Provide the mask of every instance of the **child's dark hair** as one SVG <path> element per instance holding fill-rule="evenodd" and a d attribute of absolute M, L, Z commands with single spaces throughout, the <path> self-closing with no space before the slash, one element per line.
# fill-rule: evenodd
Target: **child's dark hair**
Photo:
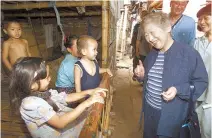
<path fill-rule="evenodd" d="M 64 45 L 66 48 L 71 48 L 73 45 L 73 40 L 77 40 L 79 38 L 75 35 L 70 35 L 72 36 L 67 37 L 66 41 Z"/>
<path fill-rule="evenodd" d="M 33 95 L 42 98 L 48 102 L 54 109 L 54 110 L 58 110 L 58 108 L 55 103 L 51 103 L 52 101 L 50 100 L 50 104 L 48 100 L 50 96 L 50 95 L 43 97 L 40 94 L 38 95 L 39 92 L 31 92 L 31 88 L 32 84 L 38 82 L 36 83 L 41 84 L 39 83 L 41 79 L 45 79 L 47 75 L 46 65 L 45 61 L 42 60 L 42 58 L 36 57 L 23 57 L 25 58 L 20 58 L 17 60 L 13 66 L 12 72 L 11 75 L 11 79 L 10 83 L 9 90 L 10 99 L 12 107 L 14 107 L 16 111 L 16 114 L 20 106 L 22 99 L 28 96 Z M 44 93 L 46 92 L 41 92 Z"/>
<path fill-rule="evenodd" d="M 3 29 L 7 29 L 10 23 L 16 23 L 21 24 L 16 20 L 18 19 L 10 19 L 4 22 L 3 23 Z"/>

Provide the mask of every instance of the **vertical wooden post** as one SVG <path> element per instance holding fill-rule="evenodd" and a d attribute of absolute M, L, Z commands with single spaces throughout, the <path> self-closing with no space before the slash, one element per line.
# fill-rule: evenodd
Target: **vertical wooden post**
<path fill-rule="evenodd" d="M 120 44 L 119 44 L 121 36 L 120 38 L 120 34 L 121 34 L 123 19 L 124 17 L 124 13 L 122 10 L 121 13 L 121 17 L 117 23 L 116 37 L 116 51 L 119 51 L 120 49 Z"/>
<path fill-rule="evenodd" d="M 109 35 L 109 22 L 108 24 L 109 18 L 109 1 L 102 1 L 102 67 L 106 67 L 108 62 L 108 51 Z"/>
<path fill-rule="evenodd" d="M 125 7 L 124 14 L 123 28 L 122 31 L 122 36 L 121 51 L 121 57 L 122 59 L 125 51 L 126 39 L 126 32 L 127 20 L 128 10 L 128 6 L 127 5 L 123 6 Z"/>

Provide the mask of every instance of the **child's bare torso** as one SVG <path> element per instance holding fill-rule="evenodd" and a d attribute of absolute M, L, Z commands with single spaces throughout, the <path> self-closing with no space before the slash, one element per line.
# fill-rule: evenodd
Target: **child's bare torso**
<path fill-rule="evenodd" d="M 13 65 L 18 58 L 23 57 L 27 57 L 29 56 L 27 50 L 27 45 L 26 40 L 22 39 L 18 39 L 14 40 L 7 40 L 9 43 L 9 59 L 11 64 Z"/>

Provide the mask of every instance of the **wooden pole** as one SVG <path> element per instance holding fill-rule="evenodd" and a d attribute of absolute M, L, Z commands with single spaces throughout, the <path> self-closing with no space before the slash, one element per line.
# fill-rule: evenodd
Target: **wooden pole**
<path fill-rule="evenodd" d="M 38 2 L 34 3 L 28 2 L 22 2 L 24 3 L 17 2 L 17 4 L 6 4 L 2 3 L 1 5 L 1 9 L 4 10 L 11 10 L 26 9 L 28 10 L 37 8 L 38 9 L 45 8 L 49 8 L 51 7 L 49 2 Z M 89 6 L 101 6 L 102 4 L 102 2 L 100 1 L 58 1 L 54 4 L 56 4 L 56 7 L 72 7 Z"/>
<path fill-rule="evenodd" d="M 123 6 L 125 7 L 124 16 L 123 26 L 122 35 L 121 51 L 121 58 L 122 60 L 125 50 L 126 38 L 126 34 L 127 20 L 128 10 L 128 6 L 127 5 Z"/>
<path fill-rule="evenodd" d="M 102 128 L 103 136 L 110 136 L 110 130 L 107 128 L 109 128 L 110 118 L 110 114 L 112 102 L 113 95 L 113 91 L 114 90 L 110 89 L 108 94 L 105 101 L 106 101 L 105 110 L 105 115 L 103 121 L 103 127 Z"/>
<path fill-rule="evenodd" d="M 25 13 L 17 14 L 9 14 L 7 13 L 3 15 L 6 17 L 54 17 L 56 16 L 55 13 L 51 13 L 47 12 L 45 13 L 35 13 L 23 14 Z M 75 16 L 73 17 L 78 16 L 97 16 L 101 15 L 101 12 L 87 12 L 82 15 L 77 14 L 79 13 L 60 13 L 60 15 L 61 17 L 66 16 Z"/>
<path fill-rule="evenodd" d="M 108 40 L 109 32 L 109 22 L 108 24 L 109 16 L 109 1 L 102 1 L 102 67 L 106 67 L 108 62 L 108 46 L 109 38 Z"/>
<path fill-rule="evenodd" d="M 99 103 L 95 103 L 92 107 L 91 112 L 87 118 L 83 127 L 80 134 L 79 138 L 96 138 L 96 134 L 97 134 L 98 127 L 100 123 L 101 114 L 103 109 L 104 105 Z M 103 77 L 99 86 L 100 88 L 104 88 L 109 89 L 110 78 L 108 74 L 104 72 Z M 109 95 L 109 92 L 108 93 Z"/>
<path fill-rule="evenodd" d="M 120 43 L 119 45 L 120 39 L 121 37 L 119 36 L 123 36 L 119 34 L 121 34 L 123 19 L 124 15 L 124 12 L 121 12 L 121 17 L 117 24 L 117 31 L 116 38 L 117 36 L 116 41 L 117 39 L 116 46 L 116 50 L 119 51 L 120 47 Z"/>

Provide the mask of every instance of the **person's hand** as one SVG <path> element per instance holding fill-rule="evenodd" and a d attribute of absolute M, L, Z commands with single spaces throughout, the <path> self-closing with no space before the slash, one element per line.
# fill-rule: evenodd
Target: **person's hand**
<path fill-rule="evenodd" d="M 97 102 L 103 104 L 104 104 L 104 98 L 98 94 L 95 94 L 93 95 L 86 100 L 85 103 L 87 107 L 89 107 L 93 104 Z"/>
<path fill-rule="evenodd" d="M 175 97 L 177 93 L 177 89 L 174 87 L 170 87 L 166 92 L 162 92 L 161 94 L 164 100 L 168 102 L 169 101 L 171 101 L 174 97 L 175 99 Z"/>
<path fill-rule="evenodd" d="M 109 75 L 111 78 L 113 75 L 110 69 L 108 68 L 107 67 L 106 71 Z"/>
<path fill-rule="evenodd" d="M 134 71 L 135 75 L 140 78 L 143 78 L 144 76 L 145 70 L 143 64 L 141 60 L 139 60 L 139 66 L 138 64 Z"/>
<path fill-rule="evenodd" d="M 100 95 L 104 97 L 106 97 L 106 92 L 108 92 L 108 90 L 103 88 L 94 88 L 96 89 L 91 89 L 89 95 L 96 95 L 94 94 Z"/>
<path fill-rule="evenodd" d="M 137 56 L 135 57 L 139 57 L 139 52 L 137 50 L 135 55 Z"/>

